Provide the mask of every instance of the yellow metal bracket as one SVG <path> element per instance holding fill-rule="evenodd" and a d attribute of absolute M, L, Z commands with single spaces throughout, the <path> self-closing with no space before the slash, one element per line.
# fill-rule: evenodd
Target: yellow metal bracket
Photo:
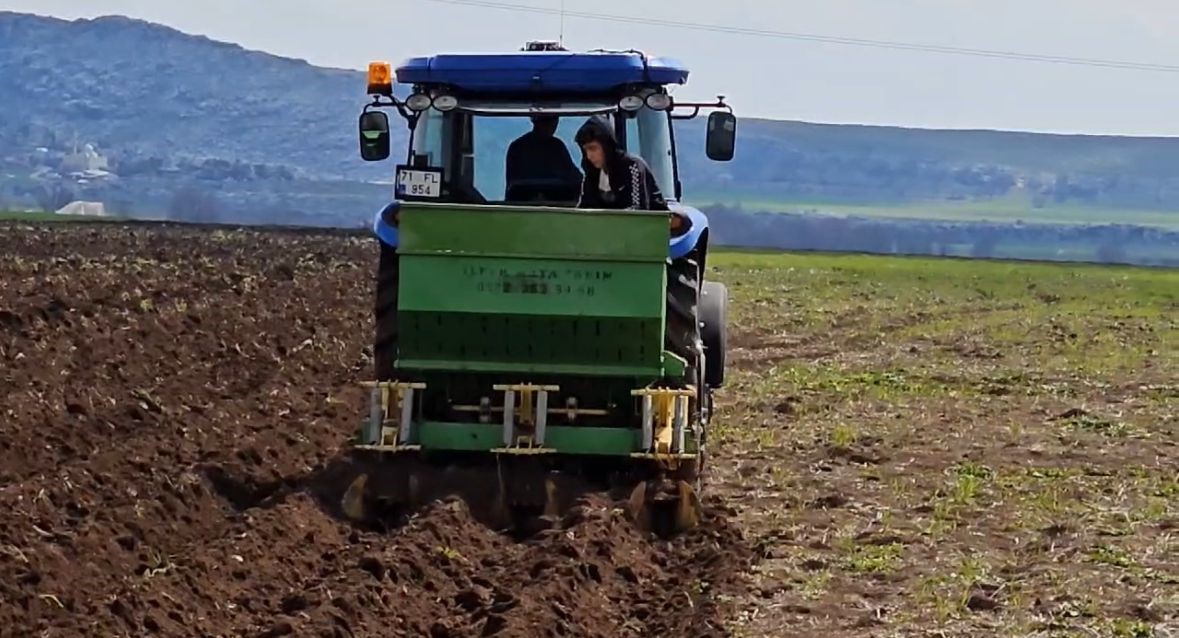
<path fill-rule="evenodd" d="M 358 448 L 386 451 L 400 451 L 419 448 L 409 444 L 412 434 L 416 392 L 426 388 L 426 384 L 394 381 L 386 382 L 365 382 L 361 386 L 370 389 L 370 417 L 362 433 L 362 441 Z"/>
<path fill-rule="evenodd" d="M 548 401 L 549 393 L 558 392 L 560 386 L 525 384 L 504 384 L 492 386 L 495 391 L 504 393 L 503 410 L 503 448 L 497 448 L 494 452 L 517 454 L 537 454 L 550 453 L 555 451 L 544 447 L 546 426 L 549 414 Z"/>
<path fill-rule="evenodd" d="M 698 395 L 694 387 L 682 388 L 645 388 L 632 391 L 632 395 L 640 398 L 642 403 L 642 452 L 631 456 L 647 458 L 673 460 L 684 458 L 684 438 L 692 399 Z"/>

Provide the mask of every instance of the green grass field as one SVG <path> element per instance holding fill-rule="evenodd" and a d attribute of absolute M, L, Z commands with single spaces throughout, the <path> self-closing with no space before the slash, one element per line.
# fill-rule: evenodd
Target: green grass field
<path fill-rule="evenodd" d="M 746 210 L 753 211 L 807 213 L 869 218 L 967 222 L 972 221 L 1037 223 L 1042 224 L 1126 224 L 1179 230 L 1179 211 L 1157 211 L 1107 208 L 1065 204 L 1050 204 L 1042 208 L 1035 208 L 1028 198 L 1010 197 L 987 202 L 965 202 L 941 201 L 924 203 L 918 202 L 895 204 L 843 204 L 824 202 L 786 201 L 743 197 L 730 194 L 705 193 L 687 198 L 694 205 L 706 205 L 721 201 L 729 205 L 739 204 Z"/>
<path fill-rule="evenodd" d="M 735 509 L 734 517 L 764 555 L 751 574 L 750 592 L 734 608 L 749 610 L 728 627 L 734 636 L 1098 635 L 1119 637 L 1156 636 L 1179 621 L 1179 451 L 1179 270 L 819 254 L 745 253 L 719 253 L 712 262 L 713 276 L 728 283 L 731 293 L 729 383 L 719 396 L 719 416 L 711 437 L 710 497 Z"/>
<path fill-rule="evenodd" d="M 120 221 L 122 218 L 112 216 L 110 217 L 100 217 L 73 215 L 62 215 L 46 212 L 28 212 L 0 211 L 0 221 L 21 222 L 33 222 L 37 223 L 48 222 L 101 222 Z"/>

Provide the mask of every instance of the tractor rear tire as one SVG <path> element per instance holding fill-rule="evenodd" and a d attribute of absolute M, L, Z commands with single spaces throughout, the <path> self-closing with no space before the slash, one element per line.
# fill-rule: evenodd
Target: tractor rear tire
<path fill-rule="evenodd" d="M 700 351 L 698 346 L 701 342 L 700 315 L 701 273 L 696 251 L 684 257 L 672 260 L 668 268 L 667 315 L 666 347 L 671 352 L 684 359 L 687 363 L 686 383 L 701 388 Z"/>
<path fill-rule="evenodd" d="M 380 242 L 380 256 L 376 280 L 374 320 L 375 320 L 375 338 L 373 352 L 376 380 L 381 381 L 391 380 L 394 376 L 398 350 L 398 309 L 397 305 L 399 288 L 399 256 L 395 248 Z"/>
<path fill-rule="evenodd" d="M 725 378 L 727 343 L 727 316 L 728 296 L 727 287 L 723 283 L 708 281 L 703 284 L 700 314 L 702 324 L 702 338 L 705 350 L 705 382 L 709 388 L 716 389 L 723 386 Z"/>

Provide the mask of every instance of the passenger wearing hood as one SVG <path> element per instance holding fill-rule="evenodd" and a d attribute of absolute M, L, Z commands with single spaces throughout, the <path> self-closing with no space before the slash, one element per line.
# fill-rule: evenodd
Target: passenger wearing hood
<path fill-rule="evenodd" d="M 582 165 L 584 174 L 578 208 L 593 208 L 643 210 L 669 210 L 668 205 L 659 188 L 649 167 L 642 158 L 619 148 L 613 127 L 607 119 L 594 115 L 577 132 L 575 140 L 582 151 Z"/>

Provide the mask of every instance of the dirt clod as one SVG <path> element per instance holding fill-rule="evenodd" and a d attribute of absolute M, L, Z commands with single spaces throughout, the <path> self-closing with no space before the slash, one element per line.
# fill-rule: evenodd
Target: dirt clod
<path fill-rule="evenodd" d="M 993 611 L 1001 606 L 1000 602 L 994 597 L 992 593 L 984 591 L 975 591 L 970 594 L 966 602 L 966 607 L 973 611 Z"/>

